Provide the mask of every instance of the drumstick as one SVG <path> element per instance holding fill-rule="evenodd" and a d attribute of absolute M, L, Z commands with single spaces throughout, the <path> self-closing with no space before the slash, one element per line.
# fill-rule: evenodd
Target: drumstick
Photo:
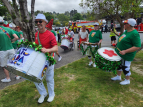
<path fill-rule="evenodd" d="M 91 45 L 97 45 L 99 43 L 88 43 Z"/>
<path fill-rule="evenodd" d="M 121 51 L 118 47 L 116 48 L 120 51 Z"/>

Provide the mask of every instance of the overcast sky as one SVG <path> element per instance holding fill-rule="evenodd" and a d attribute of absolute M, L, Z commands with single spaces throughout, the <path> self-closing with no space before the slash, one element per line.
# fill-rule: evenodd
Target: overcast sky
<path fill-rule="evenodd" d="M 66 11 L 70 11 L 74 9 L 78 11 L 79 13 L 84 12 L 87 10 L 82 8 L 79 6 L 79 3 L 81 3 L 81 0 L 35 0 L 35 11 L 38 10 L 44 11 L 47 12 L 51 12 L 55 11 L 57 13 L 64 13 Z M 27 0 L 28 2 L 28 10 L 31 11 L 31 0 Z"/>

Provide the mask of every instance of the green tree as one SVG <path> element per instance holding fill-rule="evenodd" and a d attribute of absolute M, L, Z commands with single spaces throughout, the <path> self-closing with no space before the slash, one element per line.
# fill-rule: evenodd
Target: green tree
<path fill-rule="evenodd" d="M 66 15 L 62 14 L 59 14 L 57 17 L 62 25 L 63 26 L 65 26 L 65 23 L 69 21 L 69 19 Z"/>
<path fill-rule="evenodd" d="M 35 0 L 31 0 L 31 11 L 30 13 L 32 14 L 29 14 L 27 4 L 27 0 L 1 0 L 2 2 L 6 7 L 9 12 L 9 13 L 12 18 L 13 22 L 16 26 L 20 26 L 23 32 L 24 36 L 24 38 L 30 40 L 28 41 L 33 41 L 33 39 L 35 35 L 35 17 L 34 10 Z"/>
<path fill-rule="evenodd" d="M 70 16 L 70 12 L 69 11 L 65 11 L 65 13 L 63 13 L 67 16 Z"/>
<path fill-rule="evenodd" d="M 92 14 L 93 12 L 96 16 L 96 20 L 97 18 L 101 18 L 107 16 L 111 16 L 109 17 L 113 20 L 117 20 L 120 24 L 121 28 L 121 34 L 123 31 L 123 26 L 124 26 L 122 22 L 121 16 L 124 16 L 125 18 L 126 19 L 130 17 L 134 17 L 133 18 L 141 12 L 140 4 L 142 4 L 143 0 L 85 0 L 81 0 L 80 6 L 82 7 L 86 7 L 85 6 L 90 8 L 91 10 L 92 8 Z"/>
<path fill-rule="evenodd" d="M 3 2 L 0 0 L 0 16 L 4 16 L 6 12 L 7 14 L 8 11 Z"/>
<path fill-rule="evenodd" d="M 43 14 L 45 12 L 38 10 L 34 12 L 35 14 L 36 17 L 38 13 L 42 13 Z"/>
<path fill-rule="evenodd" d="M 54 21 L 56 26 L 61 26 L 61 23 L 57 20 Z"/>
<path fill-rule="evenodd" d="M 76 13 L 73 17 L 73 19 L 74 21 L 79 20 L 83 20 L 83 19 L 80 13 Z"/>
<path fill-rule="evenodd" d="M 52 13 L 47 12 L 43 14 L 45 15 L 45 16 L 48 21 L 51 21 L 49 20 L 54 19 L 54 15 L 50 14 Z"/>

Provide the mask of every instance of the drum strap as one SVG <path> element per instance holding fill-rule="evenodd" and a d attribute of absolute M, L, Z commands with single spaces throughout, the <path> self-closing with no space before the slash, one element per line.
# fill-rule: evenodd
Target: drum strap
<path fill-rule="evenodd" d="M 37 37 L 39 45 L 41 45 L 41 43 L 39 37 L 39 30 L 38 33 Z M 50 53 L 52 57 L 54 57 L 54 53 Z"/>
<path fill-rule="evenodd" d="M 37 36 L 39 45 L 41 45 L 41 43 L 39 37 L 39 32 L 38 30 L 38 35 Z"/>
<path fill-rule="evenodd" d="M 11 39 L 9 34 L 6 32 L 8 31 L 6 31 L 2 28 L 0 27 L 1 30 Z"/>

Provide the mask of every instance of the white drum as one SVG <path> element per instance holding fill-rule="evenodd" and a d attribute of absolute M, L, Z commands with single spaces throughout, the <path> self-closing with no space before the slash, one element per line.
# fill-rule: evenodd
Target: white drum
<path fill-rule="evenodd" d="M 22 77 L 31 81 L 40 83 L 41 82 L 43 78 L 45 73 L 46 73 L 46 69 L 47 69 L 49 65 L 47 60 L 46 62 L 46 57 L 44 53 L 41 53 L 37 51 L 37 53 L 33 48 L 27 47 L 29 48 L 24 47 L 20 47 L 22 48 L 19 48 L 17 52 L 12 59 L 8 62 L 7 67 L 7 69 L 13 73 Z"/>
<path fill-rule="evenodd" d="M 110 61 L 120 61 L 121 59 L 121 57 L 116 53 L 114 48 L 107 47 L 103 47 L 99 49 L 97 50 L 99 51 L 97 51 L 99 55 L 100 55 L 105 59 L 109 60 Z"/>
<path fill-rule="evenodd" d="M 95 63 L 99 68 L 107 71 L 111 71 L 116 74 L 116 70 L 119 66 L 121 63 L 121 57 L 116 53 L 114 48 L 107 47 L 103 47 L 99 49 L 98 49 L 96 54 L 95 57 Z"/>
<path fill-rule="evenodd" d="M 65 38 L 63 38 L 61 42 L 61 46 L 60 47 L 65 50 L 68 49 L 69 49 L 70 45 L 70 43 L 69 39 Z"/>

